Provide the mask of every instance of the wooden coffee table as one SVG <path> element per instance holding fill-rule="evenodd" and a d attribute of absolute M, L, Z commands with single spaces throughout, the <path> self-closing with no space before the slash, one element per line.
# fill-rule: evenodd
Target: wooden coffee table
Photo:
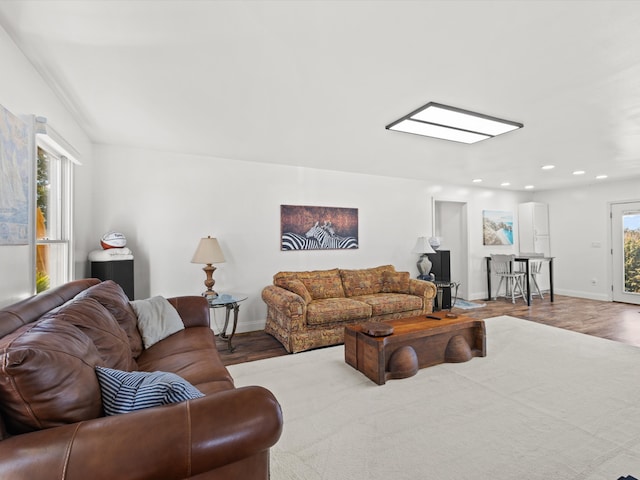
<path fill-rule="evenodd" d="M 424 315 L 403 319 L 386 321 L 381 324 L 393 327 L 393 333 L 385 336 L 374 336 L 363 332 L 374 330 L 373 334 L 385 334 L 384 329 L 378 325 L 356 325 L 345 327 L 345 362 L 357 369 L 379 385 L 384 384 L 387 379 L 405 378 L 415 375 L 419 369 L 446 362 L 451 363 L 464 362 L 478 356 L 482 357 L 486 356 L 486 338 L 484 321 L 460 315 L 455 318 L 446 318 L 446 312 L 437 312 L 431 315 L 440 319 L 428 318 Z"/>

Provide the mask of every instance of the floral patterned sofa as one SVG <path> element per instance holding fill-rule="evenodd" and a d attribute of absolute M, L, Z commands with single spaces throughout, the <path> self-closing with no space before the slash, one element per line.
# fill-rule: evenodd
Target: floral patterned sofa
<path fill-rule="evenodd" d="M 409 272 L 397 272 L 391 264 L 374 268 L 354 270 L 338 269 L 296 272 L 280 272 L 274 275 L 273 284 L 263 288 L 262 297 L 268 308 L 265 331 L 280 341 L 288 352 L 293 353 L 319 347 L 344 343 L 344 326 L 352 324 L 401 318 L 431 313 L 436 290 L 434 283 L 410 278 Z"/>

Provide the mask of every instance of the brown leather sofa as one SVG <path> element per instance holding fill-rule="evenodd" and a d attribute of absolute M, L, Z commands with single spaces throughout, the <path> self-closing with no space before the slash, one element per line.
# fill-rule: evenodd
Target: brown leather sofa
<path fill-rule="evenodd" d="M 16 480 L 63 479 L 199 479 L 269 479 L 269 450 L 279 439 L 282 429 L 282 414 L 278 402 L 268 390 L 257 386 L 236 388 L 216 349 L 214 335 L 209 326 L 209 307 L 202 296 L 169 298 L 186 327 L 144 350 L 137 326 L 135 314 L 121 288 L 115 282 L 86 279 L 71 282 L 0 310 L 0 478 Z M 95 365 L 124 370 L 159 371 L 173 372 L 188 381 L 206 395 L 200 398 L 111 416 L 104 416 Z M 116 318 L 118 331 L 107 331 L 106 324 Z"/>

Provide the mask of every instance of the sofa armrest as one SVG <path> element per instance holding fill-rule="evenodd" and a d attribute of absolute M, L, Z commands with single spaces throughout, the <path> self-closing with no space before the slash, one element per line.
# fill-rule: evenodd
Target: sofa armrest
<path fill-rule="evenodd" d="M 423 313 L 431 313 L 433 310 L 433 300 L 437 294 L 437 289 L 434 283 L 422 280 L 410 278 L 409 283 L 409 292 L 410 294 L 419 296 L 423 298 Z"/>
<path fill-rule="evenodd" d="M 300 331 L 305 329 L 306 323 L 307 304 L 302 297 L 286 289 L 273 285 L 269 285 L 262 290 L 262 298 L 267 305 L 268 309 L 272 309 L 279 314 L 277 318 L 286 319 L 286 326 L 288 331 Z"/>
<path fill-rule="evenodd" d="M 263 452 L 276 443 L 282 433 L 282 414 L 279 404 L 269 391 L 261 387 L 243 387 L 184 402 L 148 409 L 15 436 L 0 442 L 0 469 L 3 478 L 15 480 L 39 480 L 61 478 L 68 480 L 103 479 L 182 479 L 218 468 Z"/>
<path fill-rule="evenodd" d="M 167 299 L 177 311 L 183 322 L 186 328 L 200 326 L 210 327 L 210 313 L 209 304 L 205 297 L 199 296 L 182 296 L 169 298 Z"/>

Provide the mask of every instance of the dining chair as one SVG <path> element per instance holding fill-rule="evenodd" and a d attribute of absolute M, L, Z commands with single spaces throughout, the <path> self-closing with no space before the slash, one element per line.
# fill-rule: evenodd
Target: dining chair
<path fill-rule="evenodd" d="M 542 300 L 544 297 L 537 281 L 537 276 L 541 273 L 542 265 L 542 261 L 535 258 L 536 257 L 543 257 L 544 255 L 540 253 L 521 253 L 520 256 L 524 256 L 529 257 L 529 270 L 530 278 L 532 282 L 536 292 L 532 290 L 531 295 L 537 294 Z M 526 278 L 526 270 L 524 265 L 520 261 L 519 271 L 523 272 Z M 526 281 L 525 283 L 522 285 L 526 285 Z"/>
<path fill-rule="evenodd" d="M 510 297 L 515 305 L 516 290 L 519 290 L 519 296 L 522 296 L 523 300 L 527 302 L 524 292 L 523 281 L 525 276 L 524 272 L 514 270 L 513 263 L 516 255 L 496 254 L 491 254 L 491 261 L 492 271 L 500 278 L 494 299 L 497 299 L 502 284 L 505 283 L 505 297 Z"/>
<path fill-rule="evenodd" d="M 529 260 L 530 265 L 529 268 L 530 272 L 530 276 L 538 295 L 542 299 L 544 298 L 538 283 L 537 281 L 537 277 L 541 272 L 542 265 L 542 261 L 536 260 Z"/>

